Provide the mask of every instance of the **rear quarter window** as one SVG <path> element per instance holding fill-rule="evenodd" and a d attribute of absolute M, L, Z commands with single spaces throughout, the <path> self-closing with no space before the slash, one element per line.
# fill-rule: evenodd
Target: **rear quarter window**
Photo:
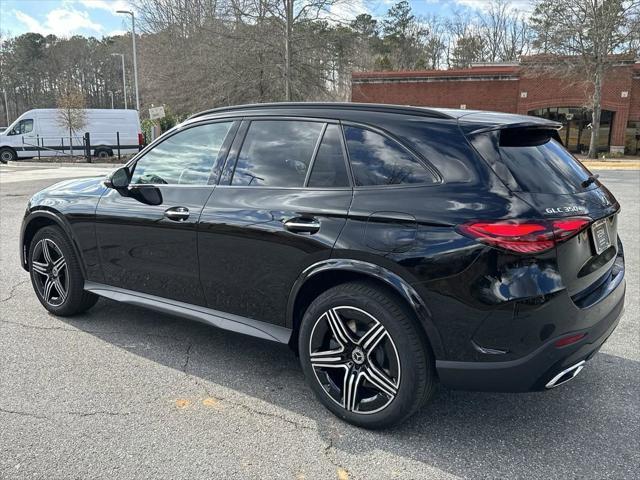
<path fill-rule="evenodd" d="M 431 184 L 437 181 L 436 177 L 410 152 L 394 140 L 373 130 L 352 126 L 344 126 L 344 132 L 347 148 L 356 186 L 370 186 L 416 184 Z"/>
<path fill-rule="evenodd" d="M 457 121 L 450 120 L 420 118 L 414 119 L 408 119 L 401 115 L 390 118 L 383 118 L 376 124 L 390 132 L 404 143 L 417 151 L 431 166 L 438 174 L 438 183 L 476 183 L 486 176 L 487 166 L 477 158 L 477 155 L 458 126 Z"/>

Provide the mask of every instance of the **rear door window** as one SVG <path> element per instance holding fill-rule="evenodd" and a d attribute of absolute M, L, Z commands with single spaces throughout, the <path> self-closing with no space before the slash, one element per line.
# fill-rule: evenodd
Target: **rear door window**
<path fill-rule="evenodd" d="M 368 129 L 346 125 L 344 129 L 347 148 L 356 186 L 368 186 L 435 183 L 436 179 L 415 156 L 395 141 L 388 137 Z"/>
<path fill-rule="evenodd" d="M 303 187 L 312 157 L 324 124 L 319 122 L 279 120 L 253 120 L 250 125 L 239 153 L 231 184 L 242 186 L 290 187 Z"/>

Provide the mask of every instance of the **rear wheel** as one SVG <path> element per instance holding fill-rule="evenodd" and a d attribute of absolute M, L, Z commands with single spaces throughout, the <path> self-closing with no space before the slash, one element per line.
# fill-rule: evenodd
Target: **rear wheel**
<path fill-rule="evenodd" d="M 6 148 L 0 148 L 0 162 L 4 164 L 5 164 L 10 161 L 14 161 L 17 159 L 17 155 L 15 151 L 13 149 L 4 147 Z"/>
<path fill-rule="evenodd" d="M 113 156 L 113 154 L 111 150 L 104 148 L 99 148 L 95 150 L 95 156 L 98 158 L 102 159 L 106 159 L 112 156 Z"/>
<path fill-rule="evenodd" d="M 66 316 L 82 313 L 93 306 L 98 300 L 97 296 L 84 290 L 84 280 L 78 260 L 66 236 L 59 227 L 49 226 L 43 228 L 36 233 L 31 243 L 29 255 L 29 267 L 32 284 L 38 298 L 42 305 L 49 311 L 57 315 Z"/>
<path fill-rule="evenodd" d="M 353 282 L 337 286 L 321 294 L 306 311 L 302 321 L 299 339 L 300 360 L 307 380 L 321 402 L 337 416 L 355 425 L 367 428 L 384 428 L 400 423 L 417 411 L 432 394 L 436 382 L 432 357 L 428 349 L 425 337 L 410 311 L 397 299 L 385 290 L 367 282 Z"/>

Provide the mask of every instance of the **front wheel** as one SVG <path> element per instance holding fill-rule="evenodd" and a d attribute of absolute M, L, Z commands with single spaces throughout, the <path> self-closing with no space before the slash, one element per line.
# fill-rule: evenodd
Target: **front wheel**
<path fill-rule="evenodd" d="M 84 280 L 78 259 L 68 239 L 60 228 L 52 226 L 42 228 L 36 233 L 30 245 L 29 260 L 29 267 L 32 284 L 40 303 L 50 312 L 62 316 L 66 316 L 81 313 L 92 307 L 99 300 L 96 295 L 84 290 Z"/>
<path fill-rule="evenodd" d="M 10 161 L 14 161 L 18 158 L 14 150 L 10 148 L 1 148 L 0 151 L 0 162 L 4 164 L 5 164 Z"/>
<path fill-rule="evenodd" d="M 402 422 L 418 410 L 433 393 L 435 382 L 434 364 L 424 334 L 409 309 L 392 294 L 377 286 L 366 282 L 352 282 L 337 286 L 321 294 L 306 311 L 301 324 L 299 339 L 300 361 L 308 382 L 321 402 L 336 415 L 349 423 L 366 428 L 385 428 Z"/>

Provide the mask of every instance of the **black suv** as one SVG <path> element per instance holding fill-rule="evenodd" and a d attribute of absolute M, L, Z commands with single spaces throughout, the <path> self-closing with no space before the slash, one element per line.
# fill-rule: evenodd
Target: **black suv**
<path fill-rule="evenodd" d="M 380 428 L 405 420 L 430 398 L 437 380 L 448 387 L 492 391 L 525 391 L 549 389 L 573 378 L 615 329 L 623 308 L 625 287 L 623 249 L 617 234 L 619 204 L 608 190 L 562 147 L 556 123 L 533 117 L 497 113 L 366 104 L 284 104 L 244 105 L 206 111 L 173 128 L 108 177 L 61 182 L 38 193 L 29 201 L 21 236 L 22 266 L 29 271 L 37 297 L 46 309 L 57 315 L 73 315 L 91 308 L 100 296 L 181 316 L 226 329 L 288 344 L 297 353 L 309 384 L 323 404 L 340 418 L 363 427 Z"/>

